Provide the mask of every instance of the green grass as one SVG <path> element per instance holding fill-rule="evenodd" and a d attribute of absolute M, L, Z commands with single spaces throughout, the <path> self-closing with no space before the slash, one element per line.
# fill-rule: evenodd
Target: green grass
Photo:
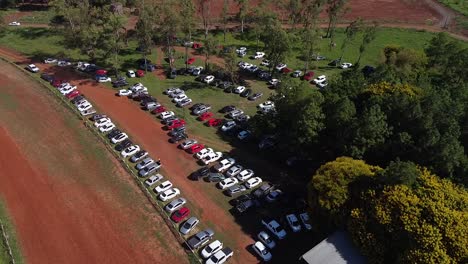
<path fill-rule="evenodd" d="M 24 262 L 19 246 L 16 236 L 15 229 L 11 220 L 9 217 L 7 210 L 2 200 L 0 200 L 0 219 L 3 224 L 6 233 L 8 237 L 9 244 L 11 248 L 15 262 L 19 264 Z M 0 233 L 0 264 L 9 264 L 11 258 L 7 251 L 7 248 L 3 240 L 3 237 Z"/>
<path fill-rule="evenodd" d="M 465 0 L 438 0 L 438 1 L 447 6 L 461 13 L 466 16 L 468 16 L 468 2 Z"/>
<path fill-rule="evenodd" d="M 40 11 L 28 11 L 29 15 L 22 16 L 22 12 L 22 11 L 17 10 L 13 9 L 9 9 L 5 10 L 0 10 L 0 15 L 4 17 L 7 16 L 13 16 L 17 17 L 21 16 L 20 18 L 16 19 L 18 21 L 23 23 L 34 24 L 48 24 L 55 15 L 55 13 L 52 9 L 48 10 Z M 12 22 L 10 21 L 4 21 L 7 22 Z"/>

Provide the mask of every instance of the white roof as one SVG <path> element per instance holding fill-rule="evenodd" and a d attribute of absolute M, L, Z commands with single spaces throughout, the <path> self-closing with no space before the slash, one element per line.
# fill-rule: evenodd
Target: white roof
<path fill-rule="evenodd" d="M 310 264 L 315 264 L 319 263 L 324 264 L 361 264 L 366 263 L 365 259 L 359 252 L 352 243 L 351 239 L 347 233 L 341 231 L 337 231 L 322 241 L 310 250 L 303 255 L 302 255 L 301 259 Z"/>

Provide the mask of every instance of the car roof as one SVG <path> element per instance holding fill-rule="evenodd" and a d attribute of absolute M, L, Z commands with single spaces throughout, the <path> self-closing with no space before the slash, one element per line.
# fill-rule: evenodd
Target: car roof
<path fill-rule="evenodd" d="M 266 249 L 266 247 L 264 246 L 262 242 L 258 241 L 256 243 L 255 241 L 255 246 L 260 250 L 262 251 Z"/>

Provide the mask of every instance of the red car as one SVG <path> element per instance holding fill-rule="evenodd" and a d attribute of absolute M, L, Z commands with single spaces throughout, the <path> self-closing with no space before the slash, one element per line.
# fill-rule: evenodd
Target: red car
<path fill-rule="evenodd" d="M 107 75 L 107 71 L 102 69 L 98 70 L 95 72 L 97 76 L 98 75 Z"/>
<path fill-rule="evenodd" d="M 141 70 L 137 70 L 136 72 L 136 76 L 139 77 L 144 77 L 145 73 L 145 71 Z"/>
<path fill-rule="evenodd" d="M 186 207 L 182 207 L 182 208 L 176 211 L 171 215 L 171 219 L 176 223 L 178 223 L 185 219 L 190 213 L 190 210 Z"/>
<path fill-rule="evenodd" d="M 203 46 L 199 43 L 193 43 L 193 44 L 192 48 L 197 49 L 201 48 Z"/>
<path fill-rule="evenodd" d="M 68 99 L 72 99 L 77 96 L 81 94 L 79 90 L 75 90 L 73 91 L 70 93 L 69 93 L 66 95 L 64 96 Z"/>
<path fill-rule="evenodd" d="M 57 79 L 53 81 L 52 84 L 53 86 L 57 88 L 58 87 L 63 83 L 68 82 L 64 80 L 62 80 Z"/>
<path fill-rule="evenodd" d="M 309 81 L 313 78 L 314 74 L 314 72 L 307 72 L 303 77 L 304 80 Z"/>
<path fill-rule="evenodd" d="M 166 108 L 164 106 L 160 106 L 158 107 L 151 112 L 154 114 L 158 114 L 166 111 Z"/>
<path fill-rule="evenodd" d="M 288 68 L 283 68 L 282 71 L 282 73 L 286 74 L 292 72 L 292 69 Z"/>
<path fill-rule="evenodd" d="M 202 114 L 197 118 L 201 121 L 204 121 L 209 119 L 213 117 L 213 113 L 209 112 L 206 112 Z"/>
<path fill-rule="evenodd" d="M 210 119 L 206 122 L 206 124 L 207 126 L 212 127 L 216 127 L 222 124 L 223 123 L 223 119 L 219 119 L 214 118 Z"/>
<path fill-rule="evenodd" d="M 168 128 L 166 129 L 171 130 L 177 128 L 178 128 L 185 125 L 186 124 L 185 120 L 181 119 L 180 120 L 176 120 L 166 127 Z"/>
<path fill-rule="evenodd" d="M 190 154 L 194 154 L 199 152 L 200 151 L 204 148 L 206 147 L 202 144 L 198 143 L 193 145 L 187 150 Z"/>
<path fill-rule="evenodd" d="M 190 58 L 187 60 L 187 64 L 188 64 L 190 65 L 194 63 L 196 59 L 194 58 Z"/>

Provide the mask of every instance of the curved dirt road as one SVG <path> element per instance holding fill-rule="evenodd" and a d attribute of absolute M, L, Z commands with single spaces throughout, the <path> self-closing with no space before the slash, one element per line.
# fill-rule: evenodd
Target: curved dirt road
<path fill-rule="evenodd" d="M 15 227 L 21 249 L 27 263 L 188 263 L 187 256 L 162 220 L 120 165 L 105 149 L 92 134 L 87 131 L 76 117 L 60 105 L 39 85 L 13 66 L 0 60 L 0 144 L 2 148 L 0 155 L 0 197 L 4 200 Z"/>

